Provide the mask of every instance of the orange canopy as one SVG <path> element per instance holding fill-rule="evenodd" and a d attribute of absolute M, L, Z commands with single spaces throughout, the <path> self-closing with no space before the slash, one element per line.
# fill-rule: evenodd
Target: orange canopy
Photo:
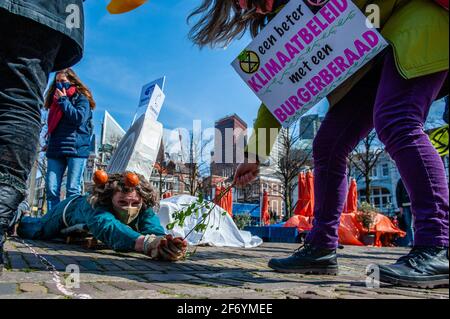
<path fill-rule="evenodd" d="M 304 195 L 306 195 L 306 179 L 305 175 L 302 171 L 298 176 L 298 199 L 294 213 L 294 215 L 302 215 L 302 211 L 304 207 L 306 207 L 308 203 L 308 198 Z"/>
<path fill-rule="evenodd" d="M 310 222 L 310 218 L 300 215 L 296 215 L 292 217 L 284 224 L 284 227 L 296 227 L 300 232 L 312 230 L 312 225 Z"/>
<path fill-rule="evenodd" d="M 233 216 L 232 209 L 233 205 L 233 201 L 232 188 L 226 195 L 226 211 L 230 214 L 231 218 Z M 225 191 L 225 187 L 224 190 L 222 191 Z"/>
<path fill-rule="evenodd" d="M 295 211 L 294 210 L 294 215 L 299 215 L 308 217 L 312 217 L 314 212 L 314 178 L 312 172 L 308 171 L 305 176 L 303 172 L 299 174 L 298 189 L 298 200 Z"/>
<path fill-rule="evenodd" d="M 165 192 L 162 197 L 164 198 L 162 199 L 166 199 L 169 198 L 173 196 L 172 192 L 168 191 L 170 192 Z"/>
<path fill-rule="evenodd" d="M 349 213 L 353 213 L 357 211 L 357 184 L 355 179 L 352 179 L 350 185 L 347 198 L 346 210 L 343 212 Z"/>
<path fill-rule="evenodd" d="M 232 190 L 228 191 L 225 195 L 226 189 L 226 188 L 222 186 L 216 185 L 215 190 L 215 192 L 214 203 L 222 208 L 226 211 L 232 216 Z"/>
<path fill-rule="evenodd" d="M 343 213 L 341 216 L 340 223 L 338 231 L 339 239 L 339 243 L 343 245 L 347 245 L 364 246 L 359 239 L 360 234 L 361 234 L 360 230 L 361 226 L 359 222 L 356 217 L 356 213 Z"/>
<path fill-rule="evenodd" d="M 375 238 L 375 246 L 380 247 L 389 245 L 389 243 L 385 242 L 383 243 L 381 239 L 382 234 L 383 235 L 397 235 L 401 237 L 403 237 L 407 234 L 405 232 L 401 230 L 396 226 L 394 224 L 388 217 L 381 214 L 377 214 L 375 218 L 374 225 L 374 229 L 376 237 Z"/>
<path fill-rule="evenodd" d="M 310 217 L 312 217 L 314 214 L 314 177 L 312 172 L 308 171 L 306 175 L 306 188 L 308 193 L 309 203 L 308 207 L 305 213 L 305 216 Z"/>
<path fill-rule="evenodd" d="M 262 199 L 261 212 L 261 221 L 263 225 L 269 225 L 270 223 L 269 204 L 269 200 L 267 191 L 264 190 Z"/>
<path fill-rule="evenodd" d="M 345 245 L 352 245 L 361 246 L 365 245 L 361 241 L 361 236 L 367 234 L 367 230 L 363 226 L 357 217 L 358 213 L 357 206 L 357 184 L 355 179 L 352 179 L 350 184 L 345 208 L 340 220 L 340 224 L 338 229 L 339 243 Z M 312 224 L 314 208 L 314 178 L 312 173 L 308 172 L 305 176 L 302 172 L 299 176 L 299 200 L 295 212 L 295 216 L 291 217 L 284 225 L 284 227 L 295 227 L 301 232 L 312 230 Z M 388 217 L 378 213 L 375 218 L 373 227 L 370 231 L 375 234 L 375 246 L 379 247 L 392 245 L 392 235 L 397 235 L 403 238 L 406 234 L 395 225 Z"/>

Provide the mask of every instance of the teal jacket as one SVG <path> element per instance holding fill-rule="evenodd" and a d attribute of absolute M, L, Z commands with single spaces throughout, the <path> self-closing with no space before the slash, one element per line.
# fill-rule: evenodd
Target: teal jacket
<path fill-rule="evenodd" d="M 135 220 L 129 225 L 124 224 L 115 217 L 110 209 L 98 207 L 94 209 L 87 201 L 87 196 L 82 196 L 75 199 L 68 207 L 67 205 L 71 199 L 64 200 L 42 218 L 24 217 L 21 222 L 18 229 L 18 235 L 23 238 L 30 239 L 38 239 L 47 240 L 59 237 L 62 229 L 80 224 L 85 224 L 93 236 L 112 249 L 118 251 L 134 251 L 135 243 L 136 239 L 142 235 L 153 234 L 157 236 L 161 236 L 165 235 L 165 230 L 161 225 L 158 217 L 151 208 L 141 212 Z M 65 218 L 63 216 L 63 210 L 67 206 Z"/>

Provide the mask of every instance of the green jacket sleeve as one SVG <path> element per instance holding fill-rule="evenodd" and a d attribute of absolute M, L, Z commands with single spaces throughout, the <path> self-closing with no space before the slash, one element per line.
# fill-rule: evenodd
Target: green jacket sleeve
<path fill-rule="evenodd" d="M 144 235 L 150 235 L 163 236 L 166 234 L 164 229 L 160 223 L 160 221 L 158 217 L 151 208 L 149 208 L 140 216 L 138 221 L 137 228 L 140 233 Z"/>
<path fill-rule="evenodd" d="M 278 135 L 281 125 L 263 103 L 259 109 L 256 119 L 253 126 L 253 133 L 250 138 L 247 146 L 246 150 L 250 155 L 253 154 L 258 156 L 260 160 L 264 161 L 269 157 L 270 153 Z"/>

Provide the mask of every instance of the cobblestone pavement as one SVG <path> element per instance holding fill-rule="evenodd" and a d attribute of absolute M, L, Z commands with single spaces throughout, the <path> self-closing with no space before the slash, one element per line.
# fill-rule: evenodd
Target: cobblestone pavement
<path fill-rule="evenodd" d="M 290 244 L 266 243 L 259 247 L 251 249 L 200 247 L 195 255 L 184 261 L 176 263 L 156 262 L 138 254 L 121 254 L 108 250 L 87 250 L 79 246 L 51 242 L 29 241 L 13 238 L 6 245 L 7 264 L 0 278 L 0 298 L 205 298 L 243 298 L 259 299 L 276 298 L 280 299 L 313 298 L 337 298 L 341 299 L 354 298 L 420 298 L 449 299 L 449 288 L 429 290 L 394 287 L 382 284 L 380 288 L 367 288 L 365 281 L 365 269 L 369 263 L 390 263 L 408 251 L 400 248 L 346 247 L 339 251 L 340 276 L 309 276 L 294 274 L 281 274 L 273 272 L 266 266 L 268 258 L 290 255 L 297 245 Z M 69 265 L 77 265 L 80 270 L 80 286 L 72 288 L 65 283 L 71 278 Z"/>

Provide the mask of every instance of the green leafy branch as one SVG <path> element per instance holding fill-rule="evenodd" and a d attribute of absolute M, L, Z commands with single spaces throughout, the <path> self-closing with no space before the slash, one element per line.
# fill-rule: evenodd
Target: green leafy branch
<path fill-rule="evenodd" d="M 183 208 L 174 212 L 173 217 L 174 221 L 166 226 L 167 230 L 172 230 L 177 225 L 183 227 L 186 219 L 194 214 L 198 217 L 202 216 L 201 217 L 200 221 L 185 235 L 184 240 L 194 231 L 199 232 L 203 232 L 202 237 L 200 241 L 202 240 L 206 231 L 208 227 L 213 228 L 215 223 L 211 226 L 209 226 L 211 221 L 211 214 L 217 206 L 217 202 L 224 198 L 231 190 L 235 184 L 231 184 L 231 185 L 221 192 L 216 198 L 216 204 L 205 200 L 202 194 L 198 197 L 196 201 L 190 204 L 183 205 Z M 219 226 L 215 227 L 217 231 L 220 227 L 221 220 L 219 218 Z M 221 216 L 225 216 L 228 212 L 224 211 Z"/>

